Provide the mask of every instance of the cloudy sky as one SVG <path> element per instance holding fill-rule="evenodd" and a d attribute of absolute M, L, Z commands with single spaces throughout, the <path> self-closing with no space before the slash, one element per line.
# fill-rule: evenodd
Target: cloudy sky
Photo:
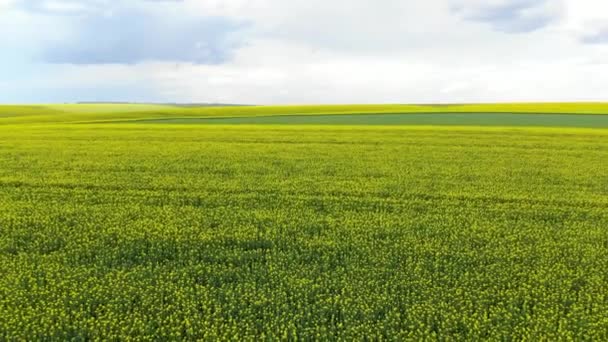
<path fill-rule="evenodd" d="M 0 103 L 48 103 L 82 101 L 207 102 L 263 104 L 284 103 L 393 103 L 608 100 L 608 2 L 604 0 L 130 0 L 0 0 Z"/>

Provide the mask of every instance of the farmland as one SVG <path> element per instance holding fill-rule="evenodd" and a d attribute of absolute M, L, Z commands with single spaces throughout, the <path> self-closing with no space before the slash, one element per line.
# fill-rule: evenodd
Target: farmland
<path fill-rule="evenodd" d="M 262 116 L 198 118 L 194 117 L 186 118 L 168 118 L 132 120 L 136 123 L 175 124 L 239 124 L 262 125 L 266 124 L 297 125 L 433 125 L 441 126 L 450 125 L 460 126 L 464 125 L 485 126 L 492 126 L 561 127 L 602 128 L 608 128 L 608 115 L 580 114 L 541 114 L 519 113 L 390 113 L 378 113 L 376 114 L 337 114 L 315 115 L 278 115 Z"/>
<path fill-rule="evenodd" d="M 605 124 L 608 105 L 598 104 L 426 105 L 187 108 L 157 105 L 92 105 L 0 106 L 0 340 L 138 339 L 331 340 L 385 339 L 396 340 L 607 340 L 608 334 L 608 130 Z M 368 123 L 395 114 L 403 116 L 435 114 L 431 122 L 419 121 Z M 468 115 L 482 115 L 489 121 L 495 113 L 508 116 L 508 120 L 482 126 Z M 381 116 L 367 119 L 353 125 L 356 115 Z M 345 118 L 342 122 L 319 122 L 337 116 Z M 540 124 L 518 124 L 528 119 Z"/>
<path fill-rule="evenodd" d="M 330 115 L 375 114 L 434 113 L 438 114 L 463 113 L 484 113 L 529 114 L 541 113 L 552 114 L 608 114 L 608 103 L 513 103 L 511 104 L 469 104 L 447 105 L 405 105 L 401 104 L 385 105 L 339 105 L 275 106 L 211 107 L 188 107 L 165 105 L 120 104 L 81 104 L 22 106 L 0 106 L 0 124 L 73 123 L 125 122 L 162 119 L 186 119 L 231 118 L 281 116 L 319 116 Z"/>

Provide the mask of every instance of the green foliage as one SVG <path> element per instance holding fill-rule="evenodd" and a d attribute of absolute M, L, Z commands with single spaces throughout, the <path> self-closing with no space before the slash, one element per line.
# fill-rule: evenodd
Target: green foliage
<path fill-rule="evenodd" d="M 608 340 L 608 150 L 608 130 L 504 128 L 414 127 L 115 125 L 54 125 L 0 126 L 0 340 L 176 340 L 181 339 L 288 340 Z"/>

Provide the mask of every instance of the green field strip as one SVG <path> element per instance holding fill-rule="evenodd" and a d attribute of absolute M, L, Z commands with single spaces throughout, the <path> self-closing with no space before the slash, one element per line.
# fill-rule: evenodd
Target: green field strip
<path fill-rule="evenodd" d="M 504 103 L 502 104 L 473 104 L 417 105 L 395 104 L 369 105 L 332 105 L 240 106 L 213 107 L 203 106 L 184 106 L 149 104 L 88 104 L 40 105 L 0 105 L 0 124 L 63 123 L 95 122 L 174 118 L 238 117 L 292 115 L 296 116 L 309 115 L 334 115 L 412 113 L 503 113 L 590 114 L 597 115 L 608 114 L 608 103 Z"/>
<path fill-rule="evenodd" d="M 524 126 L 557 127 L 600 128 L 608 128 L 608 115 L 562 114 L 563 113 L 549 114 L 523 113 L 394 113 L 390 114 L 378 113 L 379 114 L 299 115 L 284 115 L 245 117 L 207 118 L 178 118 L 144 119 L 131 121 L 138 123 L 163 124 L 247 124 L 262 125 L 266 124 L 277 125 L 443 125 L 472 126 Z"/>

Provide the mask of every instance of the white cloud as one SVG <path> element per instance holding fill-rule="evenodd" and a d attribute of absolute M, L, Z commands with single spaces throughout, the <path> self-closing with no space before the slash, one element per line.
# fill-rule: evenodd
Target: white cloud
<path fill-rule="evenodd" d="M 55 72 L 19 81 L 24 88 L 28 83 L 63 89 L 96 86 L 100 88 L 124 87 L 154 89 L 152 101 L 262 103 L 433 102 L 608 100 L 604 92 L 608 87 L 608 44 L 583 44 L 583 37 L 600 33 L 608 17 L 607 3 L 599 0 L 532 1 L 528 0 L 434 0 L 418 1 L 388 0 L 290 0 L 184 0 L 184 2 L 136 3 L 150 11 L 161 12 L 169 18 L 219 16 L 251 24 L 244 33 L 247 43 L 236 50 L 232 60 L 218 65 L 197 65 L 188 63 L 148 62 L 130 65 L 55 65 Z M 525 30 L 498 30 L 508 20 L 508 25 L 524 25 Z M 530 21 L 551 18 L 538 27 Z M 454 10 L 455 1 L 459 1 L 459 10 Z"/>
<path fill-rule="evenodd" d="M 600 0 L 568 0 L 566 8 L 566 14 L 563 22 L 561 28 L 564 34 L 568 34 L 582 42 L 595 43 L 602 42 L 597 40 L 608 30 L 608 2 Z"/>
<path fill-rule="evenodd" d="M 15 4 L 16 1 L 14 0 L 0 0 L 0 11 L 5 11 L 12 8 Z M 2 12 L 0 12 L 0 15 L 2 15 Z"/>
<path fill-rule="evenodd" d="M 71 13 L 75 13 L 82 12 L 88 9 L 88 7 L 81 3 L 61 1 L 46 1 L 42 3 L 41 8 L 45 10 L 57 12 Z"/>

